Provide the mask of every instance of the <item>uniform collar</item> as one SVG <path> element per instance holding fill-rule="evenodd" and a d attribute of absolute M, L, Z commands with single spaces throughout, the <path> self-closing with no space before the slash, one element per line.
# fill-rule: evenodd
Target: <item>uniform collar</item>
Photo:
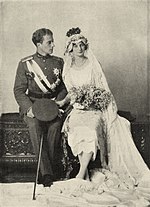
<path fill-rule="evenodd" d="M 38 58 L 47 59 L 51 57 L 48 53 L 46 56 L 44 56 L 42 55 L 37 52 L 36 51 L 36 55 Z"/>

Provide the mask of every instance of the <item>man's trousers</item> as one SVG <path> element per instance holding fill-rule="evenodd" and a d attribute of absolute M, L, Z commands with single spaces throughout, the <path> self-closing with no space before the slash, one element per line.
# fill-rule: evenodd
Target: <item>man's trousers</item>
<path fill-rule="evenodd" d="M 52 179 L 54 176 L 53 167 L 55 163 L 54 164 L 55 157 L 60 148 L 61 142 L 61 134 L 62 122 L 61 118 L 58 117 L 52 121 L 46 122 L 40 121 L 35 118 L 31 118 L 26 116 L 24 116 L 24 119 L 29 128 L 29 132 L 31 141 L 33 146 L 34 151 L 37 157 L 39 153 L 40 141 L 42 134 L 43 136 L 43 144 L 41 156 L 40 167 L 40 171 L 42 175 L 43 176 L 48 174 L 52 176 Z"/>

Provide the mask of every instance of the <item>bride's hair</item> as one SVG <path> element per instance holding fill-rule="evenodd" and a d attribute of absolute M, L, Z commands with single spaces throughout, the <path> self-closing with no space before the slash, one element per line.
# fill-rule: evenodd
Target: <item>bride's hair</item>
<path fill-rule="evenodd" d="M 85 45 L 85 50 L 89 49 L 88 48 L 88 42 L 87 38 L 86 38 L 81 34 L 81 30 L 78 26 L 77 28 L 72 28 L 67 31 L 66 36 L 67 36 L 66 47 L 65 53 L 72 52 L 73 46 L 75 43 L 80 41 L 84 43 L 83 44 Z"/>
<path fill-rule="evenodd" d="M 80 34 L 81 32 L 80 28 L 78 26 L 77 28 L 73 28 L 68 30 L 66 34 L 67 37 L 69 37 L 76 34 Z"/>

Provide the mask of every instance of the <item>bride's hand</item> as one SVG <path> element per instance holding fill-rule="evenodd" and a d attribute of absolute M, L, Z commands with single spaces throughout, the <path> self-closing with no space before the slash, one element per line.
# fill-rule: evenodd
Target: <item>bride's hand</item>
<path fill-rule="evenodd" d="M 60 101 L 55 101 L 57 105 L 61 108 L 64 104 L 64 101 L 62 100 Z"/>

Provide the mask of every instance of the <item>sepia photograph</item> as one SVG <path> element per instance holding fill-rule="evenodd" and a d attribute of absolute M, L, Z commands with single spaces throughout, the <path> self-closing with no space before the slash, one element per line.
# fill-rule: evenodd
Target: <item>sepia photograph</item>
<path fill-rule="evenodd" d="M 150 0 L 0 0 L 0 130 L 0 207 L 150 207 Z"/>

